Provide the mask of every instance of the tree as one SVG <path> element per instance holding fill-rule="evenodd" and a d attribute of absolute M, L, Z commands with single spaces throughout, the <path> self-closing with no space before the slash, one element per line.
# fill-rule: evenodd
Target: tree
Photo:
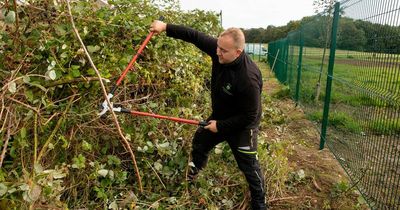
<path fill-rule="evenodd" d="M 351 50 L 355 50 L 360 51 L 364 50 L 364 47 L 367 42 L 367 40 L 365 36 L 365 32 L 361 29 L 358 28 L 353 20 L 348 18 L 342 18 L 338 32 L 337 41 L 337 47 L 341 49 Z"/>

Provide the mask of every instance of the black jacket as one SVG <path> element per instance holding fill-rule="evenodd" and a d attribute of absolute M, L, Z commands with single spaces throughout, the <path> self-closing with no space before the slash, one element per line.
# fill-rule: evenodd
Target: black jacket
<path fill-rule="evenodd" d="M 212 58 L 212 71 L 211 86 L 212 108 L 212 114 L 208 120 L 216 120 L 218 132 L 225 134 L 233 134 L 238 131 L 246 129 L 250 129 L 258 127 L 261 116 L 261 103 L 262 79 L 260 71 L 254 62 L 244 52 L 235 60 L 231 63 L 227 64 L 220 64 L 216 53 L 217 45 L 217 39 L 195 30 L 187 27 L 169 24 L 166 31 L 168 36 L 186 41 L 192 43 Z"/>

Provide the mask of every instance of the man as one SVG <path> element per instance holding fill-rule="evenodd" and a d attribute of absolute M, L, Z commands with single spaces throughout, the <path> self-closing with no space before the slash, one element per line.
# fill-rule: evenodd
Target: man
<path fill-rule="evenodd" d="M 194 136 L 192 144 L 192 160 L 194 164 L 189 173 L 189 180 L 194 179 L 200 170 L 206 166 L 209 152 L 218 144 L 224 141 L 228 142 L 239 168 L 244 174 L 249 185 L 252 199 L 251 204 L 253 209 L 266 209 L 265 199 L 264 178 L 260 168 L 257 156 L 257 140 L 258 128 L 261 116 L 261 101 L 260 97 L 262 88 L 262 79 L 260 71 L 256 65 L 244 52 L 245 42 L 244 34 L 240 29 L 234 28 L 230 28 L 223 32 L 217 39 L 206 35 L 193 29 L 182 26 L 167 24 L 161 21 L 154 21 L 151 25 L 150 30 L 156 34 L 166 31 L 167 36 L 190 42 L 209 55 L 212 59 L 211 97 L 212 101 L 212 113 L 208 120 L 209 124 L 203 128 L 198 128 Z"/>

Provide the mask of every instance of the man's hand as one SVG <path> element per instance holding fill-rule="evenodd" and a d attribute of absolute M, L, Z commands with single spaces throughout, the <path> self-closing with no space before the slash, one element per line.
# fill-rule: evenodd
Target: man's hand
<path fill-rule="evenodd" d="M 153 22 L 150 27 L 150 31 L 155 33 L 156 34 L 160 34 L 162 32 L 166 31 L 166 28 L 167 24 L 161 21 L 157 20 L 153 21 Z"/>
<path fill-rule="evenodd" d="M 204 127 L 204 128 L 209 130 L 214 133 L 217 133 L 218 132 L 217 127 L 217 121 L 213 120 L 210 120 L 209 123 L 210 124 Z"/>

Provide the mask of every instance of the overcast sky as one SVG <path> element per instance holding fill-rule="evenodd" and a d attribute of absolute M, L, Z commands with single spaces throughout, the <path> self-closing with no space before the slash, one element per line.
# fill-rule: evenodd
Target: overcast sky
<path fill-rule="evenodd" d="M 232 27 L 251 28 L 256 28 L 260 27 L 265 28 L 269 25 L 279 26 L 286 25 L 291 20 L 300 20 L 302 17 L 307 16 L 314 15 L 313 0 L 180 0 L 182 9 L 187 10 L 198 9 L 216 11 L 218 12 L 222 10 L 222 20 L 224 28 Z"/>

